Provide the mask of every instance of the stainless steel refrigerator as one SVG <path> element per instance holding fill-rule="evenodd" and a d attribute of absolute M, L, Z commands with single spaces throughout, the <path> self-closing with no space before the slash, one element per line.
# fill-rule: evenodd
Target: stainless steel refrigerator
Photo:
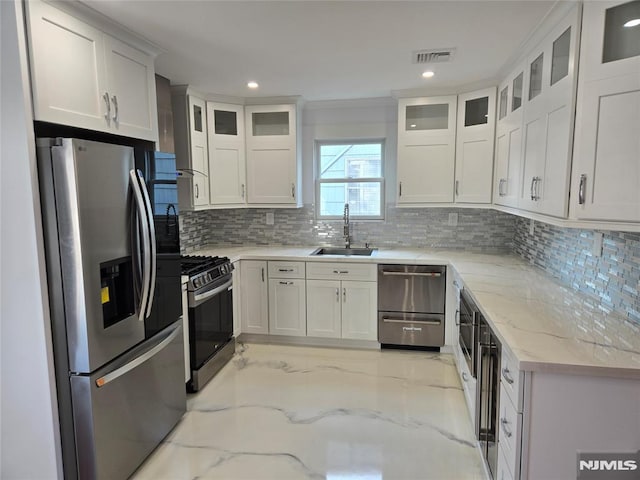
<path fill-rule="evenodd" d="M 133 147 L 69 138 L 39 138 L 37 142 L 38 166 L 44 226 L 53 341 L 64 471 L 65 478 L 128 478 L 177 423 L 186 409 L 183 335 L 179 309 L 179 253 L 156 238 L 156 215 L 142 170 L 137 168 Z M 177 217 L 169 223 L 177 245 Z"/>

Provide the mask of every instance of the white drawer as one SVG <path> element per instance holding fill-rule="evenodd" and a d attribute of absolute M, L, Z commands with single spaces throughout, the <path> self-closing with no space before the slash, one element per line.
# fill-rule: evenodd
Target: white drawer
<path fill-rule="evenodd" d="M 335 262 L 307 262 L 307 279 L 330 280 L 348 280 L 377 281 L 377 266 L 373 264 L 362 264 Z"/>
<path fill-rule="evenodd" d="M 517 477 L 519 472 L 521 444 L 521 436 L 522 414 L 517 412 L 513 404 L 505 391 L 504 385 L 502 384 L 500 394 L 498 424 L 499 432 L 498 437 L 499 445 L 503 452 L 510 471 Z"/>
<path fill-rule="evenodd" d="M 517 412 L 523 412 L 523 393 L 522 389 L 523 383 L 523 372 L 518 370 L 516 361 L 508 350 L 503 345 L 501 360 L 501 383 L 504 387 L 507 394 L 516 408 Z"/>
<path fill-rule="evenodd" d="M 268 274 L 269 278 L 288 278 L 305 279 L 305 262 L 270 261 L 268 263 Z"/>
<path fill-rule="evenodd" d="M 499 446 L 498 462 L 496 478 L 493 480 L 514 480 L 514 477 L 507 464 L 505 455 L 501 446 Z"/>

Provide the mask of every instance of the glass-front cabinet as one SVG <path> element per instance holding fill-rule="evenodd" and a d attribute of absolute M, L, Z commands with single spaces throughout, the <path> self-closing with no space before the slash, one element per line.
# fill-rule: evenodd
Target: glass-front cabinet
<path fill-rule="evenodd" d="M 457 96 L 407 98 L 399 100 L 398 118 L 397 201 L 399 205 L 439 203 L 452 203 L 454 199 L 454 191 Z"/>
<path fill-rule="evenodd" d="M 245 143 L 244 111 L 242 105 L 227 104 L 212 102 L 207 102 L 209 157 L 209 184 L 211 204 L 215 206 L 244 206 L 246 202 L 246 166 Z"/>
<path fill-rule="evenodd" d="M 601 1 L 584 3 L 577 118 L 572 181 L 571 216 L 580 220 L 592 220 L 640 223 L 640 144 L 637 139 L 640 129 L 640 0 L 628 1 Z"/>
<path fill-rule="evenodd" d="M 455 203 L 491 203 L 493 168 L 493 161 L 496 107 L 496 88 L 492 87 L 487 89 L 459 95 L 458 100 L 458 106 L 456 140 L 456 153 L 454 195 Z"/>
<path fill-rule="evenodd" d="M 300 159 L 297 132 L 298 112 L 295 104 L 283 105 L 255 105 L 245 106 L 246 137 L 247 199 L 249 204 L 280 206 L 301 206 L 300 183 Z"/>

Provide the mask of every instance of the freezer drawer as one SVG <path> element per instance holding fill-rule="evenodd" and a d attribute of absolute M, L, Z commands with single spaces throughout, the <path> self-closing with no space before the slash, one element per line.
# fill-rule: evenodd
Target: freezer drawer
<path fill-rule="evenodd" d="M 420 346 L 439 347 L 444 345 L 444 333 L 445 319 L 444 314 L 422 314 L 395 312 L 378 312 L 378 341 L 382 344 Z"/>
<path fill-rule="evenodd" d="M 184 351 L 181 319 L 90 376 L 71 375 L 72 398 L 78 467 L 81 479 L 128 478 L 133 472 L 178 422 L 186 410 L 186 392 L 184 384 Z"/>

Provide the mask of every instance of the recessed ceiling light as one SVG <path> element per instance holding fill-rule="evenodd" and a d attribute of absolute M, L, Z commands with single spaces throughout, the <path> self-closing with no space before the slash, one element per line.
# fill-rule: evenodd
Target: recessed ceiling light
<path fill-rule="evenodd" d="M 251 89 L 257 89 L 259 85 L 258 84 L 258 83 L 254 81 L 250 81 L 249 83 L 248 81 L 247 87 Z"/>
<path fill-rule="evenodd" d="M 422 73 L 422 77 L 426 78 L 430 78 L 434 76 L 435 75 L 433 71 L 426 71 Z"/>
<path fill-rule="evenodd" d="M 630 20 L 624 24 L 624 27 L 632 27 L 640 25 L 640 18 L 638 18 Z"/>

